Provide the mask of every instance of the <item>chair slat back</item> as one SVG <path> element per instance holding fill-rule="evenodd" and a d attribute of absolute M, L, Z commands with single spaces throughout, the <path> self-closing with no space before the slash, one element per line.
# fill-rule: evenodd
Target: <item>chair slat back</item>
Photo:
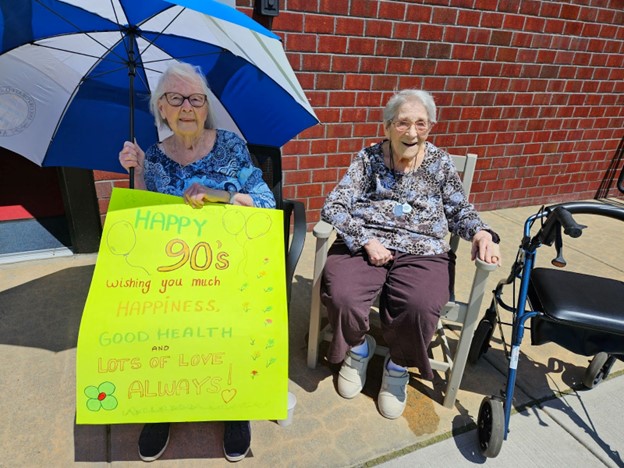
<path fill-rule="evenodd" d="M 462 177 L 462 185 L 467 198 L 469 197 L 476 167 L 477 155 L 473 153 L 469 153 L 466 155 L 451 155 L 452 158 L 457 170 Z"/>

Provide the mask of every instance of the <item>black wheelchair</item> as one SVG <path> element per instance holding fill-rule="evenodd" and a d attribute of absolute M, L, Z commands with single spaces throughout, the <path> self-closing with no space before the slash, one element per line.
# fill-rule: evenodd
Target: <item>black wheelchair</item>
<path fill-rule="evenodd" d="M 579 237 L 587 226 L 580 225 L 574 219 L 574 214 L 589 214 L 608 217 L 624 222 L 624 207 L 591 202 L 570 202 L 543 208 L 526 220 L 521 244 L 509 276 L 497 284 L 490 307 L 476 329 L 468 356 L 469 362 L 475 363 L 489 348 L 493 330 L 499 325 L 509 363 L 505 390 L 498 396 L 485 397 L 480 406 L 477 425 L 480 451 L 485 457 L 496 457 L 508 435 L 520 346 L 524 334 L 526 321 L 530 319 L 531 344 L 537 345 L 552 341 L 575 354 L 593 357 L 582 380 L 584 387 L 593 388 L 608 376 L 615 361 L 624 357 L 624 281 L 550 268 L 535 268 L 536 250 L 543 245 L 555 246 L 557 257 L 551 261 L 553 265 L 560 268 L 567 265 L 563 255 L 563 234 L 575 238 Z M 514 284 L 518 278 L 520 282 L 517 299 L 511 306 L 502 300 L 504 286 Z M 506 345 L 502 325 L 511 325 L 512 329 L 510 347 Z M 512 313 L 512 323 L 504 323 L 499 312 L 499 307 Z M 624 240 L 620 237 L 612 240 L 615 244 L 619 243 L 624 260 Z M 537 234 L 530 235 L 534 224 L 538 219 L 540 223 Z"/>

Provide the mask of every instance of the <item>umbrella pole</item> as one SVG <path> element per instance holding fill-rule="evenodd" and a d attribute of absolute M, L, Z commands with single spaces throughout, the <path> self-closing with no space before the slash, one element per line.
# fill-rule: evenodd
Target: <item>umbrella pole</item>
<path fill-rule="evenodd" d="M 129 98 L 130 108 L 129 125 L 130 141 L 135 142 L 134 125 L 134 82 L 136 71 L 136 63 L 134 55 L 134 35 L 132 31 L 129 31 L 128 35 L 129 43 L 128 55 L 129 59 L 128 67 L 129 85 Z M 134 169 L 132 166 L 129 170 L 129 186 L 132 190 L 134 187 Z"/>

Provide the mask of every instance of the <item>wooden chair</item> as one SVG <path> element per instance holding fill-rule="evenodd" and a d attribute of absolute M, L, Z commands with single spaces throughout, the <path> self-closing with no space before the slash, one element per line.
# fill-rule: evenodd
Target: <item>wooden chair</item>
<path fill-rule="evenodd" d="M 287 300 L 290 301 L 292 281 L 296 267 L 303 249 L 307 230 L 305 210 L 302 202 L 283 198 L 282 189 L 282 177 L 281 154 L 280 148 L 267 146 L 249 144 L 248 148 L 254 164 L 262 170 L 264 180 L 271 189 L 276 201 L 277 208 L 284 212 L 284 235 L 286 258 L 286 272 Z"/>
<path fill-rule="evenodd" d="M 445 372 L 447 382 L 443 405 L 450 408 L 454 405 L 465 367 L 472 338 L 477 323 L 488 276 L 490 272 L 496 269 L 495 265 L 487 264 L 477 259 L 470 296 L 466 302 L 456 301 L 453 292 L 450 300 L 443 309 L 438 327 L 437 337 L 442 349 L 443 360 L 429 359 L 434 370 Z M 308 367 L 314 369 L 318 360 L 319 346 L 322 340 L 330 341 L 332 336 L 331 326 L 327 325 L 321 331 L 321 322 L 326 313 L 320 299 L 321 276 L 326 260 L 329 247 L 333 239 L 333 227 L 326 222 L 320 221 L 314 228 L 313 233 L 316 238 L 316 249 L 312 287 L 307 362 Z M 463 187 L 468 197 L 475 170 L 477 157 L 474 153 L 463 156 L 452 155 L 455 166 L 462 177 Z M 443 329 L 443 322 L 449 322 L 461 325 L 459 340 L 454 353 L 452 353 Z M 452 235 L 450 242 L 452 250 L 456 253 L 460 238 Z M 376 354 L 385 355 L 389 348 L 377 345 Z"/>

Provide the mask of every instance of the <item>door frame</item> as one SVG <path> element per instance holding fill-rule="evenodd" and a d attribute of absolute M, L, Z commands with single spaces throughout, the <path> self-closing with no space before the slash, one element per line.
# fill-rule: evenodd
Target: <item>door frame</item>
<path fill-rule="evenodd" d="M 93 171 L 89 170 L 69 167 L 63 167 L 58 170 L 59 183 L 63 199 L 73 253 L 96 253 L 99 249 L 102 230 L 98 200 L 96 192 Z"/>

